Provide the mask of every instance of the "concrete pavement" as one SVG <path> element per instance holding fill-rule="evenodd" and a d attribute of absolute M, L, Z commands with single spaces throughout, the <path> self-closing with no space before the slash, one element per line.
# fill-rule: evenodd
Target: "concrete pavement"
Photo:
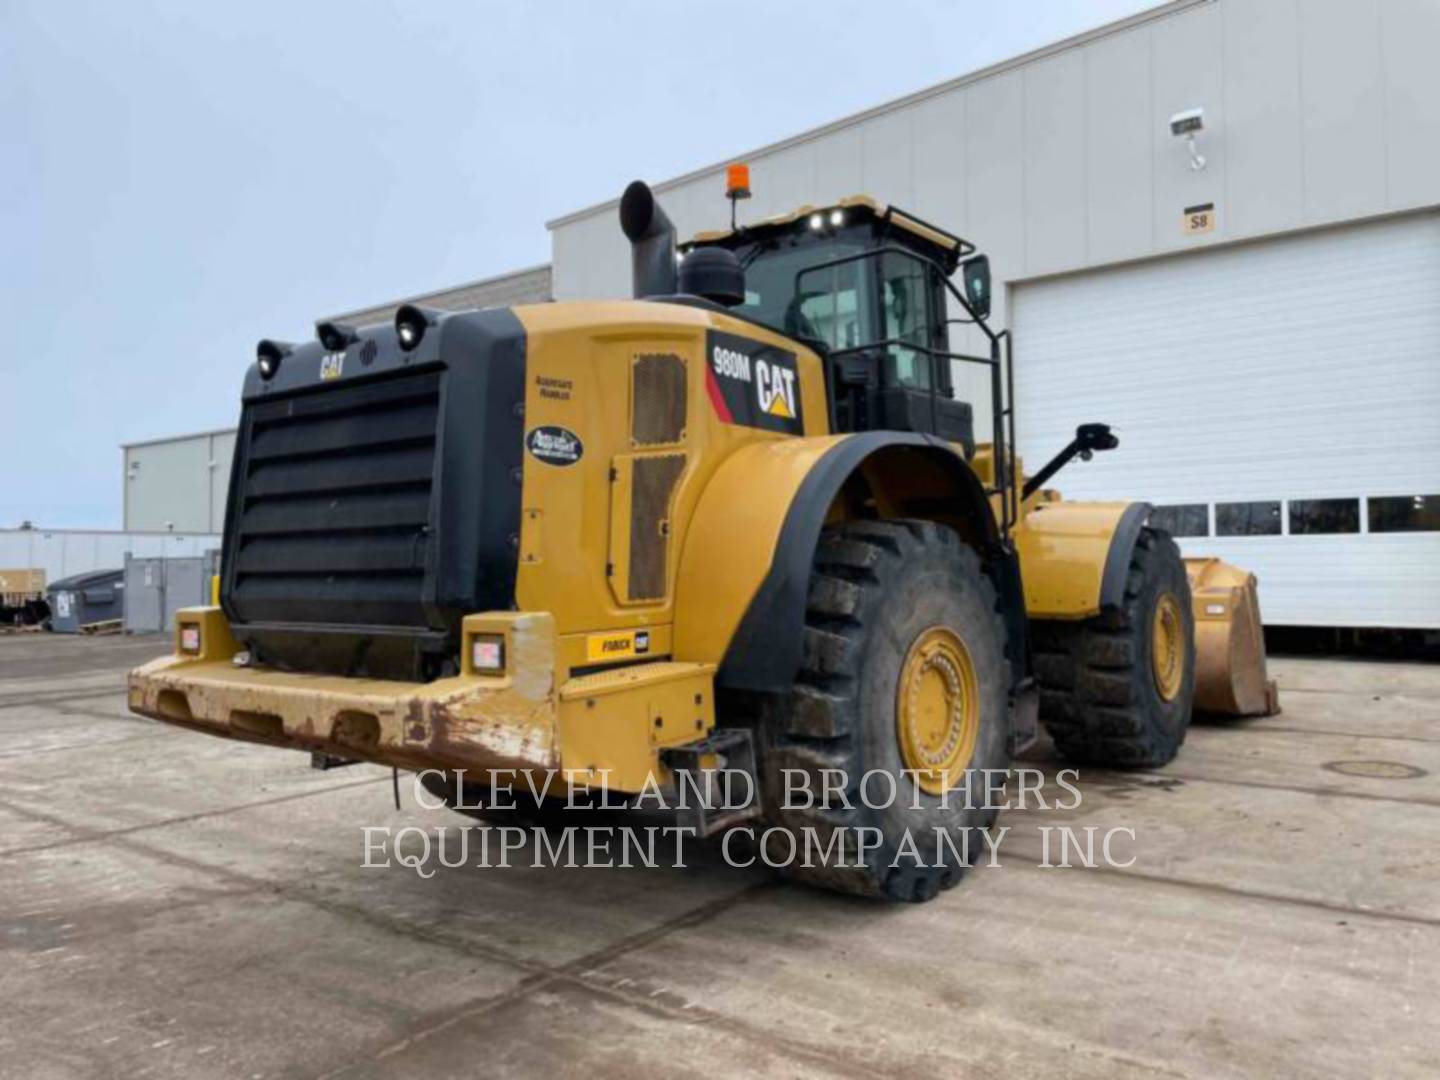
<path fill-rule="evenodd" d="M 13 635 L 0 643 L 0 1077 L 293 1077 L 714 1075 L 897 1076 L 918 1073 L 1032 1077 L 1435 1075 L 1440 1050 L 1440 667 L 1316 660 L 1275 660 L 1285 714 L 1249 724 L 1196 727 L 1176 763 L 1152 775 L 1083 771 L 1075 811 L 1009 812 L 1002 857 L 929 905 L 889 907 L 775 883 L 763 869 L 728 867 L 713 847 L 687 846 L 685 868 L 444 867 L 427 880 L 400 866 L 365 868 L 363 826 L 458 831 L 470 819 L 417 807 L 407 783 L 395 812 L 389 771 L 364 765 L 318 773 L 304 756 L 181 732 L 127 714 L 122 690 L 126 668 L 169 647 L 166 640 Z M 1040 868 L 1041 826 L 1134 828 L 1133 867 Z M 1052 771 L 1060 765 L 1044 752 L 1033 764 Z"/>

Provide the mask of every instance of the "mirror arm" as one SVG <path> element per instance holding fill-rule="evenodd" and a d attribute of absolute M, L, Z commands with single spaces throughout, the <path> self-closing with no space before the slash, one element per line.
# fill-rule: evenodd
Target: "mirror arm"
<path fill-rule="evenodd" d="M 1113 449 L 1119 445 L 1118 437 L 1113 434 L 1109 425 L 1097 423 L 1079 425 L 1075 438 L 1034 475 L 1025 482 L 1022 492 L 1022 499 L 1028 498 L 1075 457 L 1080 456 L 1082 460 L 1090 460 L 1095 452 Z"/>

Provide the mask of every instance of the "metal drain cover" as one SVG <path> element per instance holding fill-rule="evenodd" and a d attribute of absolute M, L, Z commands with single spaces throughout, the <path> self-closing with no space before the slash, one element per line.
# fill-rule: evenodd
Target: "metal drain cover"
<path fill-rule="evenodd" d="M 1414 779 L 1428 775 L 1425 770 L 1402 763 L 1378 760 L 1342 760 L 1325 763 L 1322 768 L 1345 775 L 1376 779 Z"/>

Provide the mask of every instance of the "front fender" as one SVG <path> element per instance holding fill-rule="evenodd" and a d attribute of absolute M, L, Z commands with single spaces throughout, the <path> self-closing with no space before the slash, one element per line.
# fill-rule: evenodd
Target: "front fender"
<path fill-rule="evenodd" d="M 1126 578 L 1135 543 L 1152 508 L 1144 502 L 1055 502 L 1043 503 L 1023 515 L 1013 534 L 1020 559 L 1027 615 L 1032 619 L 1081 620 L 1123 604 Z"/>
<path fill-rule="evenodd" d="M 882 471 L 871 479 L 882 488 L 873 493 L 897 515 L 954 521 L 981 549 L 993 549 L 999 536 L 980 480 L 948 445 L 921 435 L 890 432 L 868 432 L 851 435 L 774 441 L 749 445 L 728 458 L 709 483 L 689 528 L 677 579 L 674 654 L 677 659 L 719 663 L 716 684 L 722 688 L 777 693 L 790 688 L 800 664 L 807 593 L 814 554 L 829 512 L 846 481 L 869 461 L 882 462 L 892 453 L 921 454 L 933 474 L 927 488 L 911 471 L 906 485 Z M 1012 603 L 1006 606 L 1019 616 L 1018 581 Z"/>
<path fill-rule="evenodd" d="M 676 659 L 718 664 L 723 661 L 745 613 L 774 564 L 786 518 L 798 492 L 819 461 L 846 436 L 816 437 L 768 440 L 748 444 L 726 458 L 709 481 L 689 524 L 677 571 L 672 649 Z"/>

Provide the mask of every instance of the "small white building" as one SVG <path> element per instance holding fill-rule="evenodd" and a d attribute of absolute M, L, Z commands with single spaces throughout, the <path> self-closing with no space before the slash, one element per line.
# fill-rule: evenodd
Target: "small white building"
<path fill-rule="evenodd" d="M 1067 441 L 1080 421 L 1108 421 L 1119 431 L 1121 448 L 1063 471 L 1056 483 L 1069 497 L 1146 499 L 1163 508 L 1188 553 L 1215 553 L 1257 571 L 1268 623 L 1440 628 L 1440 211 L 1440 0 L 1176 0 L 1142 14 L 741 155 L 750 166 L 754 199 L 741 205 L 743 222 L 865 191 L 968 238 L 989 254 L 996 279 L 994 322 L 1014 330 L 1019 450 L 1036 467 Z M 629 287 L 628 248 L 610 201 L 550 221 L 555 299 L 625 296 Z M 729 225 L 722 162 L 654 185 L 682 236 Z M 987 391 L 972 384 L 965 394 L 988 417 Z"/>
<path fill-rule="evenodd" d="M 223 530 L 226 498 L 236 436 L 235 429 L 228 428 L 122 445 L 123 465 L 123 528 L 127 531 L 158 533 L 201 533 L 217 535 Z"/>
<path fill-rule="evenodd" d="M 53 583 L 76 574 L 92 571 L 123 569 L 128 556 L 138 559 L 190 559 L 203 556 L 219 547 L 220 537 L 208 533 L 23 528 L 0 530 L 0 567 L 38 569 L 44 571 L 46 583 Z"/>

